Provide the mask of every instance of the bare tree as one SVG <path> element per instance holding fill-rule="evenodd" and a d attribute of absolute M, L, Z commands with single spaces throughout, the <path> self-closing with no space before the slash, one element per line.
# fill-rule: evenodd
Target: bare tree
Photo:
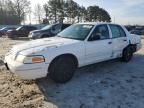
<path fill-rule="evenodd" d="M 32 12 L 31 7 L 29 7 L 27 12 L 28 12 L 27 16 L 28 14 L 29 23 L 31 26 L 32 20 L 31 21 Z"/>
<path fill-rule="evenodd" d="M 21 25 L 21 22 L 25 20 L 26 15 L 29 11 L 30 1 L 26 0 L 13 0 L 14 5 L 16 14 L 17 14 L 18 18 L 19 25 L 20 23 Z"/>
<path fill-rule="evenodd" d="M 49 9 L 49 6 L 46 4 L 44 4 L 43 7 L 45 14 L 45 18 L 43 20 L 43 24 L 49 24 L 50 17 L 51 17 Z"/>
<path fill-rule="evenodd" d="M 39 24 L 42 23 L 43 14 L 43 10 L 41 5 L 39 4 L 38 3 L 35 7 L 34 13 L 35 17 L 37 20 L 37 21 Z"/>
<path fill-rule="evenodd" d="M 18 18 L 16 13 L 15 10 L 13 2 L 10 0 L 0 0 L 0 24 L 18 24 Z"/>

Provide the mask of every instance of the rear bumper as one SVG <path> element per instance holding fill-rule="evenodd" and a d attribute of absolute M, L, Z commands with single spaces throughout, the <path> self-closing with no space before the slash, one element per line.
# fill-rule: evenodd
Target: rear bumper
<path fill-rule="evenodd" d="M 7 69 L 16 74 L 22 79 L 27 80 L 34 80 L 40 78 L 46 77 L 48 73 L 48 68 L 49 64 L 44 63 L 32 64 L 26 64 L 20 63 L 10 59 L 7 55 L 5 58 L 5 61 L 4 62 Z"/>

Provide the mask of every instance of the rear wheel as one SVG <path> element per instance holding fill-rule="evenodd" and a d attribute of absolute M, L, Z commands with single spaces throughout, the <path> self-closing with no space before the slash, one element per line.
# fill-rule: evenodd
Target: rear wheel
<path fill-rule="evenodd" d="M 133 55 L 133 52 L 131 46 L 126 47 L 123 51 L 122 60 L 122 61 L 127 62 L 128 62 L 132 59 Z"/>
<path fill-rule="evenodd" d="M 54 60 L 50 66 L 49 70 L 49 74 L 50 78 L 56 82 L 60 83 L 64 83 L 72 79 L 73 76 L 75 71 L 76 71 L 77 66 L 73 58 L 68 56 L 61 56 L 63 57 L 58 57 L 58 58 Z"/>

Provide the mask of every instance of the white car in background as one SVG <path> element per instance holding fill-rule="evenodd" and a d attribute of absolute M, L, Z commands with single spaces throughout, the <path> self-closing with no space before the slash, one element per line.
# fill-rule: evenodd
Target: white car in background
<path fill-rule="evenodd" d="M 55 37 L 43 39 L 40 39 L 32 41 L 19 45 L 14 46 L 6 55 L 5 58 L 5 63 L 7 67 L 11 71 L 15 73 L 23 79 L 36 79 L 40 78 L 45 77 L 48 75 L 55 81 L 60 83 L 64 83 L 68 81 L 73 77 L 75 70 L 79 67 L 85 66 L 91 64 L 100 62 L 112 59 L 119 58 L 126 62 L 130 61 L 132 57 L 134 52 L 138 51 L 141 47 L 141 40 L 140 36 L 136 35 L 132 35 L 122 26 L 116 24 L 106 23 L 78 23 L 80 24 L 75 24 L 69 27 L 60 33 Z"/>

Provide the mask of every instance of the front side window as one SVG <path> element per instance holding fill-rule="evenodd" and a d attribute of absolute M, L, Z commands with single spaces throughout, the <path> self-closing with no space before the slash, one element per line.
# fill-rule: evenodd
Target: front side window
<path fill-rule="evenodd" d="M 112 36 L 113 38 L 126 37 L 126 35 L 124 31 L 120 26 L 116 25 L 109 25 L 112 33 Z"/>
<path fill-rule="evenodd" d="M 108 28 L 106 24 L 102 25 L 98 25 L 94 30 L 91 36 L 90 35 L 90 40 L 100 40 L 109 39 L 110 37 Z"/>
<path fill-rule="evenodd" d="M 59 33 L 61 30 L 61 24 L 57 24 L 52 27 L 52 32 L 55 34 Z"/>
<path fill-rule="evenodd" d="M 94 26 L 95 25 L 85 24 L 77 24 L 73 25 L 67 28 L 57 35 L 60 37 L 72 39 L 81 40 L 85 40 L 88 35 Z"/>

